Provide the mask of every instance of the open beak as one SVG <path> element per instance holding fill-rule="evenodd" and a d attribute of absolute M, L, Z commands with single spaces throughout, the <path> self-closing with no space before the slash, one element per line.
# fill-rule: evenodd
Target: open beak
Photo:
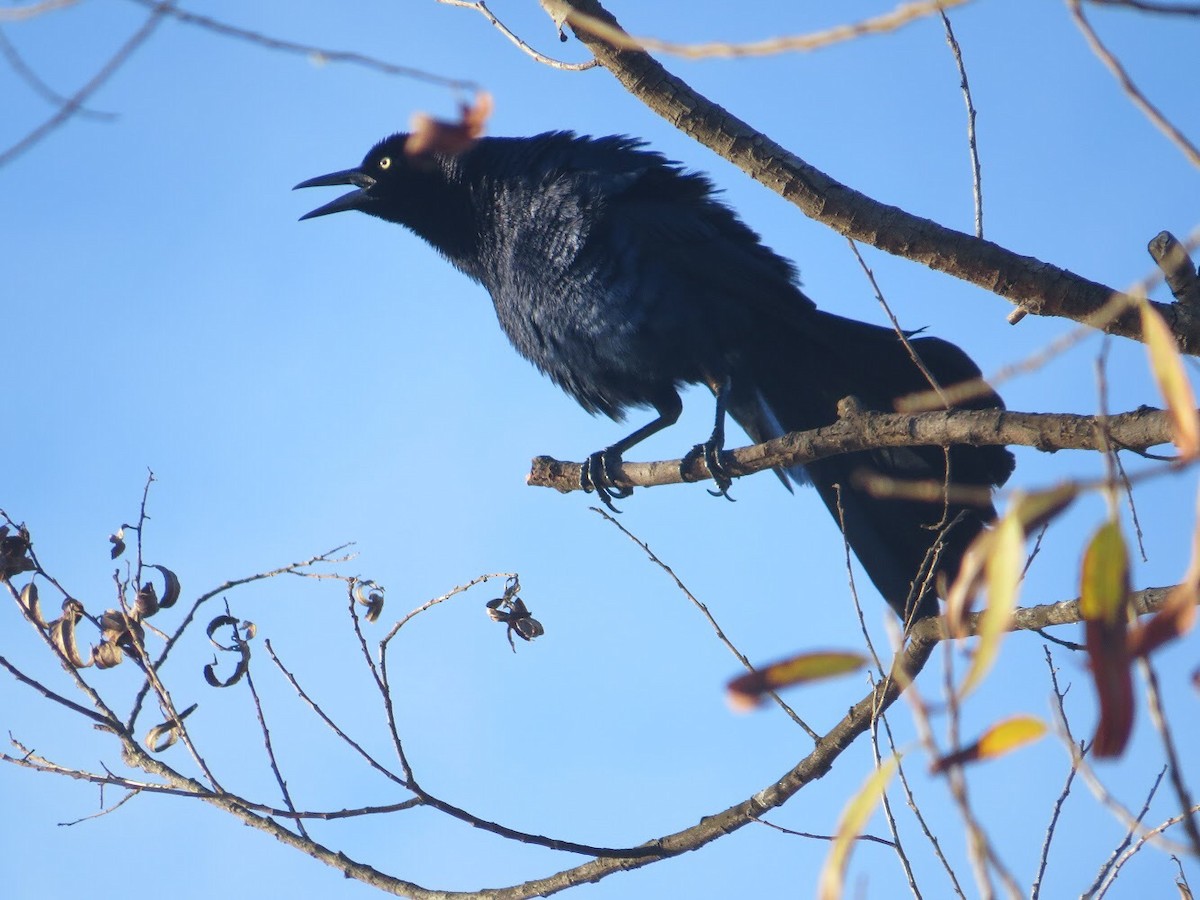
<path fill-rule="evenodd" d="M 349 169 L 316 177 L 297 184 L 292 190 L 304 188 L 345 185 L 355 185 L 358 189 L 347 193 L 328 203 L 301 216 L 300 221 L 334 213 L 350 210 L 363 210 L 372 199 L 368 191 L 375 183 L 375 179 L 357 169 Z"/>

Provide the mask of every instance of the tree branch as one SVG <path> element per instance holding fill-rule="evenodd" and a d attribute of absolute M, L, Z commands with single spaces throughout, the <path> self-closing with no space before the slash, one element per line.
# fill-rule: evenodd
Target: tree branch
<path fill-rule="evenodd" d="M 985 288 L 1032 314 L 1069 318 L 1130 339 L 1142 340 L 1140 320 L 1131 297 L 1069 271 L 909 213 L 865 195 L 833 179 L 699 93 L 642 50 L 620 50 L 581 27 L 573 31 L 600 62 L 636 97 L 671 123 L 801 209 L 804 214 L 846 236 Z M 1200 314 L 1177 304 L 1152 303 L 1168 323 L 1183 352 L 1200 356 Z M 620 27 L 597 0 L 539 0 L 555 23 L 570 23 L 573 13 L 582 13 Z M 1124 299 L 1113 318 L 1098 322 L 1095 315 L 1115 296 Z"/>
<path fill-rule="evenodd" d="M 830 425 L 808 431 L 791 433 L 764 443 L 729 451 L 721 457 L 730 475 L 736 477 L 775 468 L 806 464 L 829 456 L 882 447 L 968 445 L 1013 445 L 1034 447 L 1047 453 L 1065 449 L 1098 451 L 1112 446 L 1139 451 L 1172 441 L 1168 413 L 1149 407 L 1104 418 L 1074 414 L 1026 413 L 1001 410 L 947 410 L 913 415 L 864 411 L 852 401 L 839 404 L 839 419 Z M 643 463 L 624 462 L 615 475 L 619 482 L 636 488 L 699 481 L 710 477 L 702 456 L 695 459 L 681 472 L 682 459 Z M 534 458 L 527 483 L 533 486 L 550 487 L 565 493 L 580 489 L 581 463 L 560 461 L 545 455 Z"/>

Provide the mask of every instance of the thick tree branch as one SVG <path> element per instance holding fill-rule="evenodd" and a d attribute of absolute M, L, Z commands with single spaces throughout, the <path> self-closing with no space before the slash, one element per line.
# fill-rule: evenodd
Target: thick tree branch
<path fill-rule="evenodd" d="M 1131 297 L 1112 320 L 1096 321 L 1096 315 L 1119 291 L 1029 256 L 1024 256 L 991 242 L 946 227 L 859 193 L 814 167 L 696 91 L 642 50 L 620 50 L 583 28 L 574 31 L 597 59 L 635 96 L 677 128 L 697 140 L 800 208 L 806 215 L 851 238 L 946 273 L 998 294 L 1031 314 L 1069 318 L 1124 337 L 1141 340 L 1140 321 Z M 1164 316 L 1183 352 L 1200 356 L 1200 314 L 1180 305 L 1154 303 L 1155 308 Z M 595 0 L 539 0 L 556 24 L 568 23 L 576 10 L 617 26 L 616 20 Z"/>
<path fill-rule="evenodd" d="M 829 456 L 881 447 L 966 445 L 1027 445 L 1046 452 L 1068 449 L 1097 451 L 1113 446 L 1139 451 L 1172 441 L 1168 413 L 1149 407 L 1100 419 L 1090 415 L 1025 413 L 1002 410 L 950 410 L 913 415 L 864 411 L 852 402 L 842 402 L 838 421 L 809 431 L 791 433 L 764 443 L 730 451 L 722 457 L 729 474 L 736 477 L 779 467 L 801 465 Z M 704 480 L 710 477 L 702 457 L 692 460 L 687 469 L 681 473 L 681 460 L 640 463 L 625 462 L 615 476 L 624 485 L 647 487 Z M 544 455 L 534 458 L 527 482 L 534 486 L 554 488 L 564 493 L 580 489 L 581 463 L 560 461 Z"/>

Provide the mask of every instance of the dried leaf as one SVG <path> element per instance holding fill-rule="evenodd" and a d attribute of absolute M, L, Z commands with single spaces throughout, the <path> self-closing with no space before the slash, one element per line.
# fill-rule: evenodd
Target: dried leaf
<path fill-rule="evenodd" d="M 866 658 L 858 653 L 835 651 L 803 653 L 744 674 L 732 680 L 727 686 L 727 697 L 730 704 L 736 711 L 747 711 L 759 705 L 769 692 L 795 685 L 837 676 L 858 670 L 866 664 Z"/>
<path fill-rule="evenodd" d="M 173 571 L 164 566 L 158 565 L 150 566 L 156 569 L 164 576 L 164 593 L 158 604 L 161 609 L 171 608 L 180 597 L 181 589 L 180 581 Z"/>
<path fill-rule="evenodd" d="M 247 673 L 250 657 L 249 645 L 244 643 L 240 649 L 240 658 L 233 674 L 225 679 L 220 679 L 216 673 L 217 659 L 203 667 L 203 675 L 207 683 L 213 687 L 224 688 L 235 684 Z"/>
<path fill-rule="evenodd" d="M 122 610 L 108 609 L 101 615 L 100 623 L 102 640 L 114 643 L 129 648 L 135 645 L 141 646 L 144 641 L 144 630 L 140 623 Z"/>
<path fill-rule="evenodd" d="M 410 127 L 410 134 L 405 143 L 405 153 L 411 157 L 420 157 L 432 154 L 456 156 L 471 148 L 483 134 L 484 127 L 493 110 L 493 99 L 487 91 L 476 94 L 474 106 L 460 105 L 460 118 L 458 122 L 449 122 L 435 119 L 423 113 L 414 114 Z"/>
<path fill-rule="evenodd" d="M 978 686 L 994 664 L 1017 602 L 1024 561 L 1024 548 L 1025 534 L 1018 516 L 1011 509 L 995 527 L 984 565 L 989 598 L 978 624 L 978 639 L 970 666 L 960 688 L 960 697 L 964 697 Z"/>
<path fill-rule="evenodd" d="M 103 641 L 99 646 L 93 649 L 93 660 L 97 668 L 102 670 L 114 667 L 123 661 L 124 653 L 120 646 L 113 642 Z"/>
<path fill-rule="evenodd" d="M 1176 341 L 1162 317 L 1146 300 L 1140 304 L 1142 331 L 1154 376 L 1165 401 L 1171 419 L 1173 440 L 1182 457 L 1192 458 L 1200 454 L 1200 415 L 1197 411 L 1195 395 L 1186 374 Z"/>
<path fill-rule="evenodd" d="M 20 601 L 30 619 L 41 629 L 46 629 L 47 625 L 41 613 L 38 588 L 32 581 L 21 590 Z"/>
<path fill-rule="evenodd" d="M 124 527 L 118 529 L 115 533 L 109 536 L 109 540 L 112 545 L 111 552 L 111 559 L 116 559 L 125 551 L 126 547 L 124 540 Z"/>
<path fill-rule="evenodd" d="M 862 833 L 894 774 L 898 765 L 898 756 L 893 756 L 881 763 L 843 810 L 832 845 L 819 879 L 818 900 L 836 900 L 841 897 L 850 855 L 857 838 Z"/>
<path fill-rule="evenodd" d="M 357 582 L 354 589 L 354 597 L 359 604 L 365 607 L 364 618 L 372 624 L 378 620 L 383 610 L 385 589 L 371 580 Z"/>
<path fill-rule="evenodd" d="M 222 614 L 213 618 L 208 625 L 206 629 L 206 633 L 211 642 L 219 649 L 232 652 L 238 649 L 238 640 L 236 632 L 238 621 L 235 617 L 226 614 Z M 228 626 L 234 629 L 234 643 L 227 646 L 221 643 L 214 638 L 214 634 L 217 629 Z"/>
<path fill-rule="evenodd" d="M 251 654 L 249 641 L 257 630 L 252 622 L 239 623 L 237 619 L 229 615 L 223 614 L 212 619 L 207 627 L 207 633 L 211 642 L 222 651 L 240 653 L 240 659 L 232 675 L 225 679 L 219 678 L 216 673 L 217 659 L 203 668 L 203 674 L 207 683 L 214 687 L 229 687 L 238 682 L 247 672 Z M 232 629 L 234 643 L 228 646 L 222 644 L 214 638 L 214 632 L 219 628 L 227 626 Z M 247 632 L 246 637 L 242 636 L 241 631 Z"/>
<path fill-rule="evenodd" d="M 152 582 L 145 582 L 136 595 L 132 612 L 135 617 L 140 619 L 152 617 L 158 610 L 159 604 L 156 591 Z"/>
<path fill-rule="evenodd" d="M 15 535 L 9 535 L 9 527 L 0 525 L 0 581 L 8 581 L 12 576 L 35 569 L 34 563 L 28 556 L 31 544 L 28 530 L 21 526 Z"/>
<path fill-rule="evenodd" d="M 144 741 L 149 750 L 153 753 L 161 753 L 170 747 L 179 739 L 182 727 L 181 722 L 197 708 L 198 704 L 193 704 L 179 714 L 178 718 L 159 724 L 150 729 Z"/>
<path fill-rule="evenodd" d="M 994 758 L 1005 754 L 1025 744 L 1040 738 L 1047 730 L 1046 725 L 1038 718 L 1026 715 L 1018 715 L 1005 720 L 990 728 L 972 745 L 934 761 L 930 771 L 937 773 L 942 772 L 953 766 L 966 764 Z"/>
<path fill-rule="evenodd" d="M 1134 711 L 1131 663 L 1126 640 L 1129 579 L 1127 548 L 1118 523 L 1110 520 L 1095 533 L 1086 549 L 1082 569 L 1080 610 L 1085 620 L 1085 641 L 1100 708 L 1099 720 L 1093 742 L 1093 753 L 1098 759 L 1121 755 L 1131 733 Z"/>
<path fill-rule="evenodd" d="M 92 663 L 91 658 L 84 660 L 80 654 L 76 640 L 75 627 L 79 620 L 83 617 L 84 607 L 79 601 L 69 598 L 63 602 L 63 616 L 48 624 L 49 635 L 53 643 L 73 667 L 78 668 L 89 667 Z"/>

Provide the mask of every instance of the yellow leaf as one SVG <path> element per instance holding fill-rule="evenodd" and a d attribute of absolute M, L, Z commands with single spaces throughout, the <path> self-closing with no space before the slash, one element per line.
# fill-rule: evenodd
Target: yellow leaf
<path fill-rule="evenodd" d="M 987 604 L 980 618 L 978 629 L 978 642 L 971 664 L 960 689 L 960 696 L 964 697 L 980 683 L 994 663 L 1017 601 L 1024 560 L 1024 531 L 1013 505 L 1015 510 L 1010 510 L 996 526 L 987 559 L 984 564 L 988 591 Z"/>
<path fill-rule="evenodd" d="M 1181 455 L 1191 458 L 1200 454 L 1200 416 L 1197 412 L 1195 395 L 1189 382 L 1174 338 L 1162 317 L 1146 300 L 1140 304 L 1142 332 L 1150 359 L 1152 370 L 1168 409 L 1172 424 L 1173 440 Z"/>
<path fill-rule="evenodd" d="M 1085 552 L 1082 568 L 1080 610 L 1085 620 L 1116 624 L 1124 615 L 1129 583 L 1128 556 L 1126 545 L 1118 522 L 1109 519 L 1093 536 Z"/>
<path fill-rule="evenodd" d="M 881 763 L 843 810 L 832 845 L 819 879 L 818 894 L 819 900 L 836 900 L 841 897 L 846 871 L 855 841 L 862 832 L 897 768 L 899 758 L 895 755 Z"/>
<path fill-rule="evenodd" d="M 1046 724 L 1036 717 L 1025 715 L 1018 715 L 1005 720 L 988 729 L 978 740 L 978 755 L 980 759 L 994 758 L 1041 737 L 1047 730 Z"/>
<path fill-rule="evenodd" d="M 944 614 L 949 634 L 956 638 L 965 637 L 965 620 L 970 611 L 975 595 L 983 584 L 985 563 L 990 551 L 994 535 L 993 531 L 983 530 L 971 543 L 964 555 L 956 577 L 946 594 Z"/>

